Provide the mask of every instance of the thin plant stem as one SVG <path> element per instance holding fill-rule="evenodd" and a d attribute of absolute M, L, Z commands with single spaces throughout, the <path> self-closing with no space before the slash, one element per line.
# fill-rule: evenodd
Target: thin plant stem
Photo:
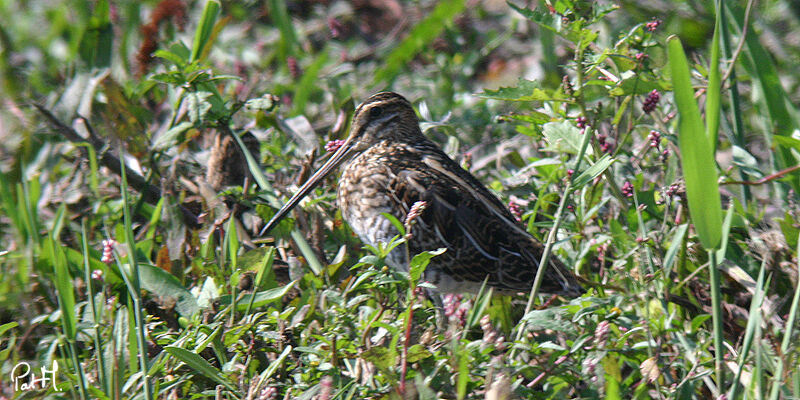
<path fill-rule="evenodd" d="M 101 326 L 100 321 L 102 317 L 98 311 L 95 300 L 92 288 L 91 269 L 89 263 L 89 252 L 85 218 L 81 221 L 82 241 L 84 260 L 84 267 L 85 279 L 87 290 L 87 299 L 90 305 L 94 324 L 93 323 L 94 333 L 93 338 L 97 360 L 97 369 L 98 379 L 102 387 L 106 394 L 110 394 L 110 389 L 105 374 L 105 369 L 104 358 L 102 355 L 102 348 L 100 338 L 100 330 Z"/>
<path fill-rule="evenodd" d="M 786 356 L 789 349 L 790 342 L 798 312 L 798 308 L 800 304 L 800 284 L 796 285 L 794 296 L 788 317 L 785 323 L 785 330 L 781 345 L 781 354 L 777 358 L 777 362 L 778 364 L 774 375 L 774 380 L 770 394 L 770 400 L 774 400 L 778 399 L 779 390 L 782 382 Z M 800 241 L 798 241 L 798 254 L 800 254 Z M 798 271 L 800 271 L 800 265 L 798 265 Z"/>
<path fill-rule="evenodd" d="M 724 386 L 724 374 L 723 365 L 725 348 L 723 344 L 723 331 L 721 309 L 720 276 L 719 271 L 717 267 L 718 263 L 716 249 L 711 249 L 709 253 L 710 262 L 709 266 L 712 303 L 712 315 L 715 357 L 715 367 L 718 392 L 722 392 Z"/>
<path fill-rule="evenodd" d="M 152 400 L 152 394 L 149 381 L 148 370 L 147 347 L 144 318 L 143 315 L 140 294 L 140 277 L 138 265 L 136 257 L 131 215 L 128 207 L 129 203 L 127 192 L 127 181 L 125 173 L 126 166 L 124 162 L 124 157 L 120 157 L 121 162 L 122 180 L 121 190 L 123 203 L 123 213 L 126 241 L 128 248 L 128 260 L 130 268 L 130 276 L 127 276 L 129 272 L 123 269 L 121 271 L 129 290 L 129 294 L 131 298 L 134 314 L 138 345 L 138 356 L 142 377 L 142 382 L 144 394 L 146 400 Z M 121 147 L 119 153 L 123 155 L 123 150 Z"/>

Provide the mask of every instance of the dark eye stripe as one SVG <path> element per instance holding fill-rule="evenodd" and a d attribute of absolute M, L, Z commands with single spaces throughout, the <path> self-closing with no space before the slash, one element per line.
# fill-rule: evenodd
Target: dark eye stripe
<path fill-rule="evenodd" d="M 383 108 L 379 106 L 374 106 L 376 107 L 371 108 L 369 112 L 370 112 L 370 117 L 375 118 L 379 116 L 383 113 Z"/>

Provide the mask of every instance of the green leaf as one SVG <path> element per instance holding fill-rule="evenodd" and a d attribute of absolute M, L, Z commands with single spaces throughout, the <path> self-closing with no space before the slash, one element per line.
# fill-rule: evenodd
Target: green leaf
<path fill-rule="evenodd" d="M 253 285 L 254 290 L 257 290 L 262 284 L 264 278 L 272 269 L 275 253 L 275 247 L 269 247 L 257 272 Z M 255 302 L 256 296 L 251 296 L 250 301 L 245 312 L 245 316 L 249 314 Z"/>
<path fill-rule="evenodd" d="M 421 344 L 415 344 L 410 346 L 407 353 L 407 357 L 406 361 L 409 363 L 414 363 L 427 358 L 431 357 L 433 354 L 429 351 Z"/>
<path fill-rule="evenodd" d="M 675 232 L 671 239 L 670 246 L 666 253 L 664 257 L 663 266 L 667 272 L 671 271 L 675 258 L 679 251 L 683 245 L 683 239 L 688 229 L 689 224 L 682 224 L 675 229 Z"/>
<path fill-rule="evenodd" d="M 412 282 L 417 282 L 419 280 L 430 261 L 430 259 L 445 252 L 448 249 L 444 248 L 440 248 L 434 251 L 426 251 L 421 253 L 414 256 L 409 264 L 409 275 Z"/>
<path fill-rule="evenodd" d="M 246 311 L 249 307 L 261 307 L 273 302 L 281 300 L 296 284 L 298 280 L 295 280 L 284 286 L 270 289 L 252 294 L 245 294 L 241 296 L 236 303 L 236 311 Z M 220 296 L 220 302 L 223 304 L 231 304 L 231 295 Z M 254 300 L 250 298 L 254 296 Z M 250 304 L 252 301 L 252 306 Z"/>
<path fill-rule="evenodd" d="M 245 108 L 252 110 L 266 111 L 267 112 L 271 111 L 280 105 L 279 100 L 277 97 L 271 94 L 265 94 L 261 96 L 262 97 L 247 100 L 245 104 Z"/>
<path fill-rule="evenodd" d="M 562 121 L 558 122 L 551 122 L 544 125 L 542 131 L 548 146 L 541 150 L 561 153 L 578 154 L 582 141 L 583 136 L 578 128 L 568 121 Z"/>
<path fill-rule="evenodd" d="M 375 72 L 373 83 L 390 82 L 399 72 L 416 54 L 427 47 L 444 29 L 449 22 L 465 8 L 465 0 L 444 0 L 439 2 L 430 14 L 416 25 L 405 39 L 386 57 L 382 67 Z"/>
<path fill-rule="evenodd" d="M 542 88 L 538 81 L 532 81 L 520 78 L 515 87 L 502 87 L 496 90 L 487 90 L 477 95 L 483 98 L 510 101 L 560 101 L 569 102 L 570 100 L 560 90 L 549 92 Z"/>
<path fill-rule="evenodd" d="M 612 164 L 616 161 L 610 154 L 606 154 L 591 166 L 582 172 L 574 179 L 573 183 L 574 189 L 579 189 L 592 181 L 600 175 Z"/>
<path fill-rule="evenodd" d="M 166 346 L 164 349 L 165 351 L 186 364 L 191 368 L 210 379 L 224 386 L 229 390 L 236 392 L 237 390 L 236 386 L 220 371 L 199 355 L 193 352 L 183 348 L 174 346 Z"/>
<path fill-rule="evenodd" d="M 386 371 L 390 370 L 396 363 L 397 356 L 396 352 L 384 347 L 373 347 L 361 353 L 361 358 L 374 364 L 379 370 Z"/>
<path fill-rule="evenodd" d="M 267 3 L 270 16 L 273 22 L 279 29 L 281 37 L 277 44 L 278 48 L 278 59 L 284 60 L 288 57 L 296 54 L 298 46 L 295 31 L 292 24 L 292 19 L 287 10 L 285 1 L 281 0 L 269 0 Z"/>
<path fill-rule="evenodd" d="M 212 106 L 208 99 L 214 94 L 204 91 L 200 91 L 196 92 L 190 92 L 186 94 L 187 108 L 189 118 L 192 123 L 196 124 L 203 121 L 205 116 L 207 115 Z"/>
<path fill-rule="evenodd" d="M 54 285 L 57 291 L 62 324 L 65 336 L 70 340 L 74 340 L 76 336 L 77 332 L 75 308 L 74 288 L 72 278 L 69 273 L 66 258 L 62 248 L 49 235 L 46 240 L 46 250 L 53 265 L 54 275 Z"/>
<path fill-rule="evenodd" d="M 179 68 L 182 69 L 188 64 L 188 60 L 183 56 L 168 50 L 160 49 L 153 52 L 153 57 L 161 58 L 170 62 Z M 164 74 L 158 74 L 153 77 L 160 75 L 166 75 Z"/>
<path fill-rule="evenodd" d="M 198 311 L 199 307 L 195 298 L 180 282 L 175 276 L 155 266 L 143 263 L 139 265 L 139 271 L 141 283 L 141 287 L 147 290 L 153 294 L 162 298 L 167 298 L 174 299 L 176 311 L 181 315 L 185 317 L 190 317 Z"/>
<path fill-rule="evenodd" d="M 589 29 L 583 28 L 583 24 L 577 21 L 565 25 L 562 21 L 562 12 L 558 12 L 552 13 L 547 10 L 533 10 L 517 6 L 508 1 L 510 7 L 531 21 L 536 23 L 541 27 L 545 28 L 574 43 L 585 47 L 596 39 L 599 34 Z M 600 15 L 606 11 L 601 11 Z M 564 11 L 567 11 L 565 6 Z"/>
<path fill-rule="evenodd" d="M 693 318 L 691 322 L 691 332 L 698 332 L 698 330 L 705 322 L 706 321 L 712 317 L 710 314 L 702 314 Z"/>
<path fill-rule="evenodd" d="M 561 332 L 573 332 L 575 328 L 574 324 L 570 321 L 564 319 L 562 311 L 555 308 L 549 308 L 547 309 L 531 311 L 521 319 L 534 330 L 544 330 L 548 329 Z"/>
<path fill-rule="evenodd" d="M 622 79 L 616 86 L 608 91 L 609 95 L 618 97 L 628 95 L 644 95 L 649 93 L 653 90 L 657 90 L 661 91 L 669 88 L 663 82 L 654 82 L 646 76 L 631 72 L 622 73 Z"/>
<path fill-rule="evenodd" d="M 722 224 L 721 205 L 717 171 L 712 147 L 701 119 L 691 83 L 688 63 L 680 41 L 677 37 L 671 37 L 668 41 L 669 62 L 671 66 L 675 100 L 679 115 L 679 143 L 683 173 L 685 178 L 689 210 L 691 218 L 701 242 L 706 249 L 714 249 L 719 245 L 721 238 L 720 228 Z"/>
<path fill-rule="evenodd" d="M 721 14 L 717 13 L 712 41 L 711 58 L 709 68 L 709 78 L 706 99 L 705 111 L 706 113 L 706 134 L 711 145 L 711 150 L 713 154 L 716 150 L 720 118 L 721 78 L 719 69 L 720 49 L 720 34 Z"/>
<path fill-rule="evenodd" d="M 219 11 L 220 5 L 217 0 L 208 0 L 204 7 L 203 12 L 195 33 L 190 61 L 192 62 L 200 60 L 203 54 L 207 54 L 207 50 L 212 44 L 213 35 L 215 22 Z"/>
<path fill-rule="evenodd" d="M 194 124 L 190 122 L 184 121 L 174 126 L 155 140 L 151 146 L 153 150 L 166 150 L 177 144 L 179 136 L 194 126 Z"/>
<path fill-rule="evenodd" d="M 2 325 L 0 325 L 0 337 L 1 337 L 9 330 L 15 328 L 20 324 L 16 322 L 10 322 Z"/>

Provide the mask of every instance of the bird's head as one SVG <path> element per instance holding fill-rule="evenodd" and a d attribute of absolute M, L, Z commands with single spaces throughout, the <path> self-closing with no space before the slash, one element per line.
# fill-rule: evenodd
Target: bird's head
<path fill-rule="evenodd" d="M 314 187 L 343 162 L 379 143 L 385 141 L 398 142 L 412 142 L 422 137 L 418 119 L 410 102 L 400 95 L 393 92 L 381 92 L 370 97 L 358 106 L 353 116 L 350 133 L 343 143 L 322 167 L 314 173 L 290 199 L 273 217 L 261 231 L 262 236 L 269 231 L 309 193 Z"/>

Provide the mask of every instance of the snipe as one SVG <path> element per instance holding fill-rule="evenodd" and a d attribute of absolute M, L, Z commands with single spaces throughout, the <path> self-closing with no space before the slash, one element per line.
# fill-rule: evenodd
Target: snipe
<path fill-rule="evenodd" d="M 388 213 L 403 221 L 414 203 L 424 201 L 427 205 L 418 218 L 408 243 L 410 254 L 445 247 L 447 251 L 432 259 L 425 272 L 425 280 L 436 285 L 440 292 L 476 291 L 488 276 L 487 284 L 503 292 L 530 291 L 544 247 L 518 224 L 509 210 L 472 175 L 462 168 L 422 134 L 417 117 L 411 105 L 404 97 L 392 92 L 382 92 L 374 95 L 361 104 L 354 113 L 350 135 L 332 156 L 271 219 L 262 231 L 263 236 L 324 178 L 339 165 L 348 160 L 339 182 L 337 199 L 344 218 L 363 241 L 372 245 L 393 239 L 399 232 L 382 213 Z M 541 292 L 576 297 L 584 291 L 572 274 L 558 259 L 552 258 L 542 282 Z M 407 269 L 406 252 L 398 247 L 388 257 L 387 263 L 397 269 Z"/>

